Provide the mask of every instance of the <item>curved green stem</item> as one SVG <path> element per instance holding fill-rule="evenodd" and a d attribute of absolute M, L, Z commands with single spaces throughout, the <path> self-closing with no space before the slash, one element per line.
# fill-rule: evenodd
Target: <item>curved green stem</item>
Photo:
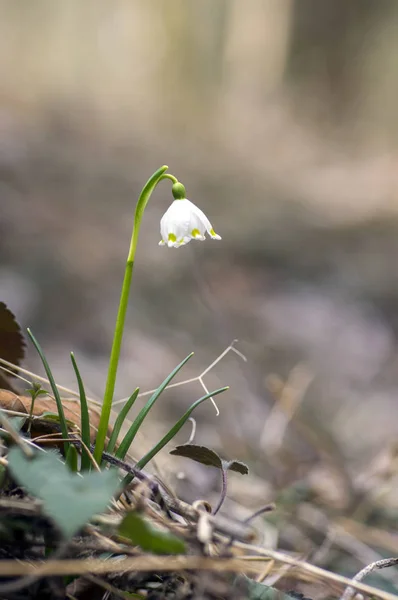
<path fill-rule="evenodd" d="M 95 460 L 100 463 L 104 449 L 106 436 L 108 428 L 114 393 L 117 371 L 119 360 L 128 302 L 129 295 L 132 279 L 135 255 L 137 246 L 140 227 L 145 208 L 153 191 L 159 182 L 165 178 L 171 179 L 175 183 L 177 180 L 171 175 L 164 173 L 169 167 L 163 166 L 152 175 L 145 185 L 142 190 L 136 206 L 132 235 L 126 265 L 115 329 L 109 364 L 108 372 L 103 402 L 94 453 Z"/>
<path fill-rule="evenodd" d="M 166 173 L 161 176 L 160 180 L 165 179 L 169 179 L 174 183 L 172 184 L 178 183 L 178 180 L 173 175 Z"/>

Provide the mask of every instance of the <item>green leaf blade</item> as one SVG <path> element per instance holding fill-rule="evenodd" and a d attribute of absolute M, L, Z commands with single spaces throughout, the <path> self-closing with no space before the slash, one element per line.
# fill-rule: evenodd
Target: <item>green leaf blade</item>
<path fill-rule="evenodd" d="M 123 439 L 116 453 L 116 457 L 123 460 L 125 457 L 139 429 L 148 413 L 161 394 L 170 382 L 181 369 L 188 361 L 192 357 L 194 353 L 192 352 L 168 375 L 147 402 L 136 418 Z"/>
<path fill-rule="evenodd" d="M 63 438 L 68 439 L 69 437 L 68 429 L 64 412 L 61 398 L 51 370 L 49 366 L 48 362 L 44 354 L 40 345 L 33 334 L 28 327 L 27 331 L 30 338 L 38 353 L 41 360 L 52 389 L 57 406 L 59 417 L 61 430 Z M 65 454 L 66 456 L 70 444 L 67 442 L 64 443 Z"/>
<path fill-rule="evenodd" d="M 91 468 L 91 460 L 87 450 L 90 448 L 90 420 L 87 400 L 84 385 L 73 352 L 71 352 L 70 357 L 78 384 L 80 401 L 81 423 L 81 438 L 84 445 L 81 450 L 82 453 L 81 458 L 81 471 L 89 471 Z"/>
<path fill-rule="evenodd" d="M 128 400 L 127 400 L 119 414 L 115 422 L 113 429 L 107 448 L 107 453 L 112 454 L 118 439 L 120 432 L 122 426 L 128 414 L 136 400 L 138 396 L 139 392 L 139 388 L 136 388 L 135 390 Z"/>
<path fill-rule="evenodd" d="M 180 430 L 189 418 L 192 412 L 202 403 L 211 397 L 222 393 L 228 390 L 228 386 L 218 389 L 213 392 L 207 394 L 196 401 L 190 407 L 162 439 L 143 457 L 136 464 L 137 468 L 143 468 Z"/>
<path fill-rule="evenodd" d="M 183 426 L 189 418 L 192 412 L 203 402 L 211 397 L 222 393 L 228 390 L 229 386 L 227 386 L 205 395 L 192 404 L 188 410 L 184 414 L 162 439 L 146 454 L 137 462 L 136 467 L 141 469 L 173 438 Z M 126 486 L 133 480 L 133 476 L 129 474 L 122 480 L 122 487 Z"/>
<path fill-rule="evenodd" d="M 185 554 L 186 550 L 184 542 L 181 539 L 170 533 L 156 528 L 141 515 L 137 511 L 132 511 L 125 516 L 119 527 L 119 534 L 129 539 L 133 544 L 138 546 L 144 550 L 156 554 L 162 554 L 166 555 L 175 554 Z"/>

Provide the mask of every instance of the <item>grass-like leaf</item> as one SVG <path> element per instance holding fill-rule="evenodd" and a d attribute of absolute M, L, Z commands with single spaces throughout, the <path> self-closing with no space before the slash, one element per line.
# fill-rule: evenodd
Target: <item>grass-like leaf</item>
<path fill-rule="evenodd" d="M 116 453 L 116 457 L 123 460 L 129 449 L 134 439 L 146 416 L 158 398 L 170 382 L 180 370 L 188 361 L 192 357 L 194 353 L 192 352 L 171 372 L 157 389 L 147 402 L 138 415 L 124 437 Z"/>
<path fill-rule="evenodd" d="M 162 439 L 146 454 L 137 462 L 136 467 L 141 469 L 177 434 L 189 418 L 192 412 L 203 402 L 211 397 L 222 393 L 228 390 L 228 386 L 218 389 L 213 392 L 207 394 L 194 402 L 184 414 Z M 127 485 L 133 480 L 133 476 L 129 474 L 122 480 L 122 487 Z"/>
<path fill-rule="evenodd" d="M 70 353 L 71 360 L 75 373 L 78 384 L 80 401 L 81 423 L 81 438 L 86 447 L 87 448 L 82 447 L 81 462 L 81 470 L 83 471 L 91 469 L 91 462 L 90 457 L 86 449 L 90 448 L 90 420 L 88 406 L 83 381 L 78 368 L 73 352 Z"/>
<path fill-rule="evenodd" d="M 79 457 L 78 452 L 75 446 L 74 445 L 70 445 L 67 455 L 66 460 L 66 462 L 68 466 L 72 472 L 77 473 L 79 469 Z"/>
<path fill-rule="evenodd" d="M 114 425 L 113 429 L 107 448 L 107 453 L 112 454 L 118 439 L 121 428 L 139 393 L 139 388 L 136 389 L 124 405 L 117 418 Z"/>
<path fill-rule="evenodd" d="M 43 352 L 38 342 L 29 328 L 28 327 L 27 332 L 40 357 L 48 379 L 50 383 L 57 406 L 59 416 L 59 420 L 62 434 L 63 438 L 65 439 L 69 438 L 68 428 L 64 412 L 61 398 L 49 365 Z M 65 455 L 67 455 L 67 452 L 70 445 L 67 441 L 64 444 Z"/>
<path fill-rule="evenodd" d="M 66 539 L 72 536 L 95 514 L 105 510 L 119 486 L 119 478 L 116 470 L 106 470 L 102 472 L 92 472 L 79 475 L 71 472 L 63 462 L 53 452 L 40 452 L 31 459 L 26 458 L 20 448 L 14 446 L 8 453 L 9 468 L 13 477 L 32 495 L 43 500 L 43 509 L 55 522 Z"/>

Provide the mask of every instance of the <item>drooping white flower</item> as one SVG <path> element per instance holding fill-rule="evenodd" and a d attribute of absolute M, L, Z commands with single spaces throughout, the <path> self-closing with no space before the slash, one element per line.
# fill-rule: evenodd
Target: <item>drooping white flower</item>
<path fill-rule="evenodd" d="M 185 198 L 183 199 L 176 199 L 171 205 L 162 218 L 160 224 L 161 240 L 158 244 L 178 248 L 186 244 L 192 239 L 204 241 L 206 231 L 212 239 L 220 240 L 221 238 L 214 230 L 210 222 L 204 213 L 192 202 Z"/>

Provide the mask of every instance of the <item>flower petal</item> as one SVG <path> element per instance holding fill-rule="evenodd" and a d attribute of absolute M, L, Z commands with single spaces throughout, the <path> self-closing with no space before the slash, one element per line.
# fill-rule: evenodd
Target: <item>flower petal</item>
<path fill-rule="evenodd" d="M 222 239 L 221 236 L 216 233 L 213 228 L 209 231 L 210 238 L 211 237 L 213 239 L 220 240 Z"/>
<path fill-rule="evenodd" d="M 205 240 L 205 237 L 198 228 L 194 228 L 191 232 L 191 235 L 193 239 L 196 239 L 201 241 Z"/>
<path fill-rule="evenodd" d="M 202 225 L 202 226 L 209 234 L 212 227 L 212 226 L 209 220 L 206 216 L 201 209 L 199 209 L 196 205 L 189 201 L 188 201 L 193 212 L 197 217 Z"/>

